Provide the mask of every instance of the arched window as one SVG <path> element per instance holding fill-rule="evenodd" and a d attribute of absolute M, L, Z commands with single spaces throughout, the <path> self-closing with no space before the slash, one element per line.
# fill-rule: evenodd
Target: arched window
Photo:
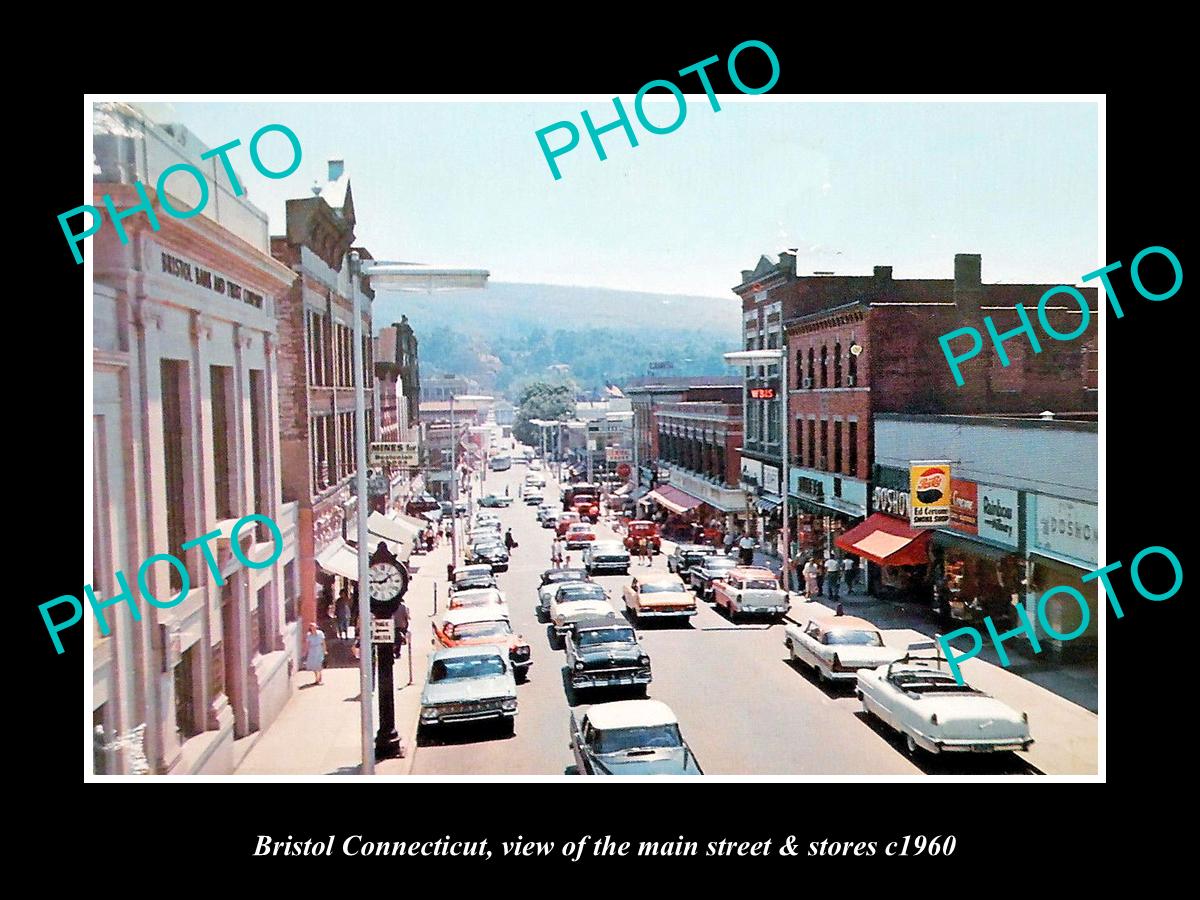
<path fill-rule="evenodd" d="M 857 386 L 858 382 L 857 377 L 857 356 L 851 353 L 848 360 L 848 374 L 850 381 L 850 386 Z M 854 345 L 853 338 L 852 339 L 852 346 Z"/>
<path fill-rule="evenodd" d="M 835 343 L 833 360 L 834 366 L 834 387 L 838 388 L 842 387 L 842 351 L 840 342 Z"/>
<path fill-rule="evenodd" d="M 808 350 L 807 363 L 807 377 L 810 388 L 815 386 L 814 371 L 814 348 L 810 346 Z"/>
<path fill-rule="evenodd" d="M 820 360 L 820 387 L 824 388 L 828 387 L 828 351 L 827 347 L 823 345 L 821 349 Z"/>

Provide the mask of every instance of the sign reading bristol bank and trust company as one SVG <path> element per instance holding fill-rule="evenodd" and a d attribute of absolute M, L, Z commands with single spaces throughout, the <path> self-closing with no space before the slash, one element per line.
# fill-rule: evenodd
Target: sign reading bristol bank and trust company
<path fill-rule="evenodd" d="M 949 525 L 951 521 L 951 470 L 949 461 L 918 461 L 910 461 L 909 481 L 910 485 L 909 504 L 910 524 L 914 527 L 936 527 Z"/>

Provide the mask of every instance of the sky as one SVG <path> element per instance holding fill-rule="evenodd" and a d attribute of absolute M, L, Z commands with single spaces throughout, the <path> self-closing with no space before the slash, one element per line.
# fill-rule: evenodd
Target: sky
<path fill-rule="evenodd" d="M 324 182 L 330 158 L 344 158 L 354 194 L 358 242 L 378 258 L 488 268 L 494 281 L 581 285 L 727 298 L 759 257 L 798 247 L 798 273 L 869 274 L 875 265 L 891 265 L 895 278 L 950 278 L 956 252 L 981 253 L 984 282 L 1079 283 L 1079 276 L 1106 263 L 1098 257 L 1098 115 L 1095 103 L 800 103 L 766 95 L 747 97 L 719 95 L 720 112 L 702 95 L 688 95 L 685 121 L 672 134 L 652 135 L 636 121 L 631 97 L 622 97 L 640 144 L 632 148 L 621 128 L 601 135 L 609 158 L 598 159 L 579 115 L 586 108 L 598 127 L 616 118 L 611 98 L 522 102 L 445 101 L 393 103 L 227 102 L 140 103 L 159 121 L 181 121 L 211 148 L 240 138 L 232 159 L 253 203 L 270 216 L 272 234 L 283 233 L 285 199 L 310 196 L 315 179 Z M 284 179 L 270 181 L 252 168 L 245 146 L 261 125 L 278 122 L 291 127 L 304 150 L 299 170 Z M 580 129 L 580 145 L 557 159 L 563 178 L 554 180 L 534 134 L 563 119 Z M 273 135 L 263 141 L 263 159 L 275 167 L 286 163 L 284 137 Z M 645 106 L 649 120 L 665 126 L 678 112 L 673 98 Z M 547 136 L 553 148 L 567 139 L 562 130 Z"/>

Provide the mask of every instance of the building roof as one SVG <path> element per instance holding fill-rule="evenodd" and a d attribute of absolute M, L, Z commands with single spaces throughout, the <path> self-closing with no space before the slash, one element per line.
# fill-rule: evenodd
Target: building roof
<path fill-rule="evenodd" d="M 1037 413 L 953 414 L 881 413 L 874 413 L 874 419 L 903 422 L 956 424 L 970 426 L 982 426 L 1094 432 L 1098 431 L 1098 413 L 1093 411 L 1053 412 L 1053 419 L 1044 419 Z"/>
<path fill-rule="evenodd" d="M 655 700 L 628 700 L 597 704 L 589 707 L 586 714 L 589 721 L 596 729 L 605 730 L 638 727 L 650 727 L 663 725 L 678 724 L 677 718 L 671 709 L 665 703 Z"/>

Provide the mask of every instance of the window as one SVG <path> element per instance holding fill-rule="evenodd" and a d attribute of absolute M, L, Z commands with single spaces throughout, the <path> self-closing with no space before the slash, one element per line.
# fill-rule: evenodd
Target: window
<path fill-rule="evenodd" d="M 842 351 L 840 342 L 836 342 L 834 348 L 833 362 L 834 366 L 834 387 L 839 388 L 843 386 L 842 381 Z"/>
<path fill-rule="evenodd" d="M 268 434 L 269 430 L 263 411 L 265 404 L 265 379 L 263 370 L 250 369 L 249 373 L 250 407 L 250 448 L 252 464 L 254 511 L 264 515 L 274 515 L 275 511 L 268 509 L 267 482 L 265 472 L 265 459 L 269 446 Z M 257 540 L 262 541 L 268 539 L 265 523 L 257 522 Z"/>
<path fill-rule="evenodd" d="M 229 426 L 231 419 L 229 388 L 232 373 L 228 366 L 210 366 L 210 374 L 213 462 L 217 519 L 227 519 L 233 517 L 233 495 L 231 463 L 234 457 Z"/>
<path fill-rule="evenodd" d="M 818 468 L 828 471 L 829 467 L 828 419 L 821 419 L 820 424 L 820 459 Z"/>
<path fill-rule="evenodd" d="M 857 373 L 857 356 L 851 353 L 848 360 L 848 376 L 853 386 L 858 386 Z"/>
<path fill-rule="evenodd" d="M 257 638 L 251 645 L 260 653 L 265 655 L 272 652 L 271 630 L 270 625 L 271 620 L 270 609 L 271 583 L 260 588 L 257 593 L 257 615 L 255 619 Z"/>
<path fill-rule="evenodd" d="M 828 387 L 828 354 L 827 347 L 823 345 L 821 349 L 820 360 L 820 387 L 824 388 Z"/>
<path fill-rule="evenodd" d="M 814 348 L 810 346 L 808 350 L 807 361 L 807 377 L 810 388 L 815 386 L 814 373 Z"/>
<path fill-rule="evenodd" d="M 815 419 L 810 417 L 808 429 L 807 458 L 807 466 L 812 467 L 816 466 L 815 436 L 816 428 Z"/>
<path fill-rule="evenodd" d="M 856 420 L 848 422 L 848 439 L 849 443 L 848 452 L 848 457 L 849 461 L 847 473 L 854 477 L 858 477 L 858 457 L 857 424 Z"/>
<path fill-rule="evenodd" d="M 291 560 L 284 565 L 283 574 L 284 605 L 285 621 L 290 623 L 297 619 L 295 580 L 295 561 Z"/>
<path fill-rule="evenodd" d="M 832 471 L 841 472 L 843 456 L 842 449 L 842 434 L 843 430 L 841 421 L 835 421 L 833 424 L 834 442 L 833 451 L 833 467 Z"/>
<path fill-rule="evenodd" d="M 166 484 L 166 508 L 168 545 L 174 550 L 190 539 L 185 519 L 187 478 L 184 459 L 185 433 L 185 392 L 187 385 L 186 362 L 178 360 L 161 360 L 162 415 L 162 432 L 164 451 L 164 472 Z M 168 567 L 171 587 L 176 590 L 182 589 L 182 575 L 174 565 Z M 192 554 L 186 554 L 184 560 L 186 565 Z M 222 457 L 223 453 L 214 451 L 214 457 Z M 189 565 L 189 575 L 194 571 Z"/>
<path fill-rule="evenodd" d="M 767 442 L 772 444 L 780 442 L 780 415 L 781 405 L 779 401 L 765 401 L 767 412 L 768 421 L 767 430 Z"/>
<path fill-rule="evenodd" d="M 195 688 L 194 680 L 196 659 L 196 650 L 200 643 L 195 643 L 182 653 L 180 659 L 173 671 L 176 727 L 182 742 L 203 730 L 197 724 Z"/>
<path fill-rule="evenodd" d="M 319 326 L 319 338 L 321 343 L 323 379 L 321 383 L 326 386 L 333 386 L 334 379 L 333 337 L 331 323 L 321 314 L 318 318 Z"/>
<path fill-rule="evenodd" d="M 804 465 L 804 422 L 803 417 L 797 417 L 796 422 L 796 449 L 795 453 L 800 465 Z"/>

